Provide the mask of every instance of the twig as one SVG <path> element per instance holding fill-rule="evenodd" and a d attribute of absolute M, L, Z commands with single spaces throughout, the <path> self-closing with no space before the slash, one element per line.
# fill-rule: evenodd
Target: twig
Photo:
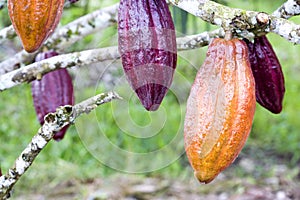
<path fill-rule="evenodd" d="M 102 93 L 88 99 L 72 107 L 68 105 L 57 108 L 56 112 L 47 114 L 44 119 L 45 119 L 44 125 L 39 129 L 37 134 L 33 137 L 31 141 L 25 149 L 16 160 L 14 166 L 8 170 L 8 173 L 0 177 L 0 199 L 7 199 L 10 197 L 10 193 L 12 189 L 15 184 L 31 165 L 37 156 L 53 137 L 55 133 L 61 129 L 66 125 L 74 123 L 75 119 L 84 113 L 88 113 L 100 105 L 111 101 L 114 99 L 120 99 L 117 93 L 113 92 L 109 92 L 107 93 Z"/>
<path fill-rule="evenodd" d="M 300 1 L 298 0 L 289 0 L 286 2 L 275 11 L 274 11 L 272 15 L 276 17 L 280 17 L 285 19 L 289 19 L 290 17 L 295 16 L 300 14 Z"/>
<path fill-rule="evenodd" d="M 216 29 L 216 30 L 208 32 L 204 32 L 199 34 L 194 35 L 190 35 L 178 38 L 177 39 L 177 50 L 180 51 L 193 49 L 200 48 L 204 46 L 207 46 L 212 39 L 218 37 L 223 37 L 225 33 L 224 33 L 223 29 Z"/>
<path fill-rule="evenodd" d="M 202 18 L 210 23 L 227 26 L 233 26 L 236 30 L 238 35 L 242 37 L 251 37 L 255 36 L 250 31 L 270 31 L 280 35 L 292 42 L 296 43 L 300 43 L 299 32 L 299 26 L 291 22 L 278 18 L 281 17 L 288 18 L 292 16 L 300 14 L 299 8 L 300 6 L 299 0 L 289 0 L 274 12 L 272 16 L 257 12 L 251 11 L 246 11 L 239 9 L 234 9 L 206 0 L 166 0 L 176 6 L 189 12 L 190 13 Z M 44 44 L 49 48 L 62 50 L 77 41 L 83 37 L 113 24 L 116 22 L 116 15 L 118 4 L 99 10 L 78 19 L 56 31 L 52 37 Z M 30 55 L 24 51 L 21 51 L 14 56 L 0 63 L 0 74 L 4 74 L 20 67 L 24 63 L 31 62 L 36 53 Z M 260 19 L 259 16 L 263 16 L 267 19 L 266 24 L 272 19 L 270 25 L 266 25 L 265 23 L 257 24 L 257 18 Z M 219 29 L 212 33 L 218 32 L 220 33 L 219 37 L 224 35 L 223 31 Z M 201 42 L 199 46 L 203 46 Z M 222 10 L 222 13 L 217 11 Z M 4 35 L 8 33 L 1 33 Z M 221 9 L 225 9 L 225 12 Z"/>
<path fill-rule="evenodd" d="M 116 47 L 109 47 L 105 48 L 89 50 L 67 54 L 57 56 L 37 62 L 5 74 L 0 76 L 0 91 L 10 88 L 25 82 L 29 82 L 36 79 L 37 76 L 40 76 L 45 74 L 56 69 L 62 68 L 66 68 L 75 66 L 79 67 L 85 65 L 97 62 L 119 58 L 119 54 Z"/>
<path fill-rule="evenodd" d="M 4 28 L 0 30 L 0 44 L 4 42 L 7 39 L 14 38 L 16 35 L 16 31 L 15 33 L 14 29 L 12 25 L 9 26 Z"/>
<path fill-rule="evenodd" d="M 272 13 L 272 16 L 276 16 L 275 17 L 288 19 L 291 17 L 296 16 L 300 14 L 300 0 L 289 0 L 283 4 L 276 10 Z M 198 43 L 199 45 L 199 47 L 205 46 L 205 43 L 209 44 L 208 43 L 206 40 L 202 41 L 204 37 L 200 37 L 197 41 L 197 36 L 187 36 L 186 40 L 188 37 L 192 37 L 192 39 L 188 42 L 184 43 L 185 46 L 187 50 L 190 49 L 197 48 L 197 45 Z M 224 32 L 223 28 L 221 28 L 207 33 L 211 38 L 220 37 L 224 37 Z M 247 32 L 240 32 L 237 34 L 244 38 L 252 39 L 254 36 L 254 34 Z M 190 43 L 191 44 L 196 44 L 191 47 L 193 48 L 189 48 L 188 44 Z M 201 35 L 200 33 L 199 36 Z"/>
<path fill-rule="evenodd" d="M 21 83 L 25 82 L 29 82 L 35 79 L 40 76 L 45 74 L 58 68 L 64 68 L 76 66 L 80 66 L 102 61 L 109 60 L 118 59 L 120 56 L 118 52 L 116 47 L 109 47 L 111 48 L 106 48 L 90 50 L 68 54 L 63 55 L 59 56 L 36 63 L 27 66 L 22 68 L 0 76 L 0 91 L 13 87 Z M 211 39 L 211 38 L 224 36 L 224 32 L 223 29 L 218 29 L 211 32 L 206 32 L 196 35 L 187 36 L 177 39 L 177 46 L 178 50 L 185 50 L 197 48 L 207 45 Z M 278 10 L 283 10 L 287 8 L 293 4 L 285 2 Z M 248 36 L 246 31 L 242 37 L 253 37 L 254 35 L 248 34 Z M 190 1 L 199 4 L 199 1 L 195 1 L 187 0 Z M 299 12 L 294 12 L 295 15 Z M 74 27 L 71 24 L 70 27 Z M 59 38 L 58 36 L 53 38 Z M 243 33 L 241 31 L 240 35 Z"/>
<path fill-rule="evenodd" d="M 46 47 L 49 49 L 54 49 L 59 52 L 59 51 L 63 51 L 69 46 L 73 44 L 82 38 L 90 34 L 94 33 L 98 31 L 106 28 L 116 23 L 117 17 L 116 15 L 118 7 L 118 4 L 114 4 L 114 5 L 95 11 L 89 14 L 79 18 L 61 28 L 56 30 L 52 36 L 48 39 L 44 45 Z M 0 63 L 0 74 L 4 74 L 13 70 L 21 67 L 22 64 L 27 63 L 32 61 L 35 56 L 38 52 L 28 54 L 25 50 L 19 52 L 15 55 L 8 59 Z M 2 40 L 6 39 L 12 36 L 11 30 L 12 26 L 1 30 L 0 31 L 0 45 Z"/>
<path fill-rule="evenodd" d="M 3 91 L 7 89 L 18 85 L 22 83 L 29 82 L 51 71 L 61 68 L 68 68 L 76 66 L 78 67 L 88 65 L 92 63 L 103 62 L 101 61 L 119 59 L 120 55 L 116 46 L 111 47 L 103 48 L 88 50 L 55 56 L 38 62 L 36 62 L 21 68 L 2 75 L 0 75 L 0 91 Z M 196 35 L 187 36 L 177 39 L 178 51 L 198 48 L 207 45 L 211 39 L 220 35 L 221 34 L 219 30 L 211 32 L 206 32 Z"/>
<path fill-rule="evenodd" d="M 255 32 L 259 34 L 265 34 L 265 32 L 272 32 L 282 37 L 295 44 L 300 44 L 300 26 L 290 21 L 260 12 L 250 11 L 228 7 L 209 0 L 168 0 L 173 4 L 178 7 L 208 22 L 236 32 Z"/>
<path fill-rule="evenodd" d="M 114 4 L 114 5 L 98 10 L 79 18 L 70 23 L 54 32 L 54 34 L 46 41 L 45 46 L 49 49 L 53 49 L 62 50 L 69 46 L 73 44 L 77 41 L 88 35 L 92 34 L 110 26 L 117 22 L 117 12 L 119 4 Z"/>
<path fill-rule="evenodd" d="M 7 3 L 6 0 L 0 0 L 0 10 L 4 8 L 5 7 Z"/>
<path fill-rule="evenodd" d="M 56 31 L 52 37 L 47 41 L 46 46 L 49 48 L 53 48 L 58 50 L 62 50 L 83 37 L 87 35 L 111 25 L 116 22 L 116 15 L 118 4 L 105 8 L 80 18 Z M 280 35 L 293 42 L 297 42 L 299 38 L 297 30 L 298 26 L 291 22 L 278 19 L 280 17 L 288 18 L 299 14 L 299 0 L 289 0 L 273 13 L 273 14 L 278 20 L 269 27 L 276 27 L 276 24 L 280 24 L 279 29 L 269 30 Z M 244 11 L 237 9 L 232 9 L 210 1 L 200 0 L 185 0 L 181 1 L 175 0 L 166 0 L 177 6 L 197 16 L 206 15 L 210 16 L 207 20 L 211 17 L 214 10 L 210 9 L 208 13 L 208 6 L 204 9 L 204 2 L 210 3 L 215 5 L 215 8 L 221 9 L 226 8 L 225 15 L 229 13 L 232 17 L 232 11 L 239 14 L 240 12 L 244 13 Z M 20 67 L 24 63 L 31 62 L 35 54 L 29 54 L 24 51 L 21 51 L 14 56 L 0 63 L 0 74 L 6 73 Z M 236 24 L 244 24 L 246 27 L 239 27 L 238 34 L 242 37 L 254 37 L 249 30 L 251 27 L 244 23 L 240 23 L 239 20 L 245 17 L 246 21 L 253 20 L 254 25 L 257 21 L 253 18 L 248 18 L 246 14 L 240 16 L 234 15 L 238 17 L 232 22 L 239 22 Z M 218 18 L 214 17 L 212 23 L 221 24 L 224 22 Z M 224 32 L 221 29 L 215 32 L 220 32 L 222 37 Z M 259 14 L 258 12 L 248 11 L 254 15 Z M 225 21 L 230 24 L 231 19 L 225 19 Z M 262 26 L 266 29 L 261 31 L 268 31 L 267 27 Z M 272 16 L 266 15 L 268 19 Z M 95 25 L 95 27 L 88 25 L 90 24 Z M 296 37 L 295 41 L 294 41 L 292 37 Z M 2 33 L 3 36 L 8 33 Z M 80 35 L 76 35 L 79 31 Z M 0 36 L 2 31 L 0 30 Z M 220 17 L 225 17 L 221 15 Z M 0 42 L 1 44 L 1 37 Z"/>

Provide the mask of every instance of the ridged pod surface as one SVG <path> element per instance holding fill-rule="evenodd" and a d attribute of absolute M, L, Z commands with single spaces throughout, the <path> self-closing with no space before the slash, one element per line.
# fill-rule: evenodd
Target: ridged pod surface
<path fill-rule="evenodd" d="M 8 0 L 8 7 L 9 15 L 15 30 L 17 34 L 20 38 L 22 42 L 24 49 L 28 52 L 33 52 L 39 48 L 42 44 L 54 30 L 59 22 L 61 17 L 64 4 L 64 0 Z"/>
<path fill-rule="evenodd" d="M 261 36 L 255 38 L 253 43 L 245 39 L 249 49 L 249 58 L 256 85 L 256 99 L 259 104 L 271 112 L 277 114 L 282 111 L 282 104 L 285 92 L 284 77 L 280 63 L 271 45 L 266 36 Z"/>
<path fill-rule="evenodd" d="M 187 102 L 187 108 L 184 126 L 185 149 L 189 160 L 195 172 L 195 175 L 200 182 L 207 183 L 211 182 L 220 172 L 226 168 L 233 162 L 240 152 L 246 141 L 250 132 L 255 111 L 255 85 L 248 58 L 248 52 L 246 44 L 242 41 L 237 39 L 227 40 L 218 38 L 213 40 L 209 46 L 206 58 L 203 65 L 199 70 L 190 91 L 190 95 Z"/>
<path fill-rule="evenodd" d="M 157 110 L 168 90 L 172 82 L 173 76 L 176 66 L 177 55 L 175 31 L 173 22 L 167 5 L 165 1 L 149 0 L 121 0 L 120 3 L 118 15 L 118 33 L 119 51 L 121 55 L 122 63 L 127 79 L 139 98 L 144 107 L 148 110 L 152 111 Z"/>
<path fill-rule="evenodd" d="M 65 105 L 73 105 L 74 103 L 73 86 L 71 77 L 66 69 L 60 69 L 50 72 L 43 76 L 41 80 L 36 80 L 32 82 L 31 87 L 34 106 L 37 114 L 38 119 L 41 125 L 44 123 L 44 116 L 51 112 L 55 112 L 57 107 Z M 38 61 L 52 57 L 58 54 L 50 50 L 50 52 L 44 52 L 37 55 L 36 61 Z M 55 134 L 53 138 L 56 140 L 62 140 L 69 126 L 69 125 L 65 126 L 65 127 Z"/>

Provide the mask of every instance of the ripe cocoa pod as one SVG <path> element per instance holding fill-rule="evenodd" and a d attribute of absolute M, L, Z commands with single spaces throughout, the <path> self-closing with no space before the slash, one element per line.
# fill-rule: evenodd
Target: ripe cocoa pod
<path fill-rule="evenodd" d="M 168 90 L 172 82 L 173 76 L 176 66 L 177 57 L 176 40 L 174 25 L 167 5 L 165 1 L 147 0 L 121 0 L 120 2 L 118 18 L 118 35 L 119 51 L 121 55 L 122 65 L 128 81 L 133 89 L 136 93 L 144 107 L 149 111 L 153 111 L 157 110 Z"/>
<path fill-rule="evenodd" d="M 219 173 L 230 165 L 239 154 L 247 139 L 251 129 L 255 108 L 255 85 L 248 58 L 248 52 L 246 44 L 242 41 L 237 39 L 227 40 L 218 38 L 213 40 L 209 46 L 206 58 L 203 65 L 199 70 L 191 89 L 187 104 L 187 108 L 184 126 L 184 130 L 185 148 L 187 156 L 192 166 L 195 171 L 195 175 L 200 182 L 207 183 L 211 182 Z"/>
<path fill-rule="evenodd" d="M 55 29 L 61 17 L 64 4 L 64 0 L 8 0 L 8 7 L 9 15 L 15 30 L 17 34 L 20 38 L 22 42 L 24 49 L 28 52 L 33 52 L 39 48 L 42 44 Z"/>
<path fill-rule="evenodd" d="M 254 38 L 254 44 L 248 40 L 244 39 L 248 45 L 249 51 L 249 58 L 256 85 L 256 101 L 262 106 L 273 113 L 277 114 L 282 111 L 282 104 L 285 91 L 284 81 L 284 77 L 280 63 L 271 45 L 266 36 L 262 36 Z"/>
<path fill-rule="evenodd" d="M 71 77 L 66 69 L 60 69 L 51 72 L 43 76 L 41 80 L 36 80 L 32 82 L 31 87 L 34 106 L 37 114 L 38 119 L 41 125 L 44 123 L 44 116 L 51 112 L 55 112 L 57 107 L 65 105 L 73 105 L 74 103 L 73 86 Z M 44 52 L 37 55 L 36 61 L 38 61 L 51 57 L 58 55 L 56 52 L 51 51 L 49 52 Z M 61 140 L 64 136 L 69 126 L 68 125 L 55 134 L 53 138 L 56 140 Z"/>

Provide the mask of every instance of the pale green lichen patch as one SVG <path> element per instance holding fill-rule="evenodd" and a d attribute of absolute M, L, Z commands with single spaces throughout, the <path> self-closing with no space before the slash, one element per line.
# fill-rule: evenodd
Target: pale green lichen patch
<path fill-rule="evenodd" d="M 252 11 L 248 11 L 240 9 L 232 8 L 227 7 L 212 1 L 206 1 L 202 6 L 200 3 L 199 10 L 201 10 L 199 17 L 208 22 L 222 27 L 225 30 L 237 31 L 238 30 L 252 30 L 256 29 L 261 31 L 268 27 L 269 21 L 269 15 L 263 13 L 259 13 Z"/>
<path fill-rule="evenodd" d="M 98 94 L 100 95 L 96 96 L 96 99 L 95 104 L 97 105 L 101 105 L 103 103 L 104 99 L 108 97 L 109 94 L 107 93 L 101 93 L 103 94 Z"/>
<path fill-rule="evenodd" d="M 94 20 L 90 20 L 89 22 L 88 20 L 88 23 L 94 30 L 95 26 L 95 21 Z"/>
<path fill-rule="evenodd" d="M 12 78 L 12 81 L 15 82 L 23 82 L 25 77 L 26 77 L 26 73 L 22 72 L 20 72 L 16 73 Z"/>
<path fill-rule="evenodd" d="M 64 108 L 67 114 L 70 115 L 71 115 L 73 111 L 73 107 L 69 105 L 65 105 L 67 106 L 64 106 Z"/>
<path fill-rule="evenodd" d="M 56 118 L 54 113 L 50 113 L 48 114 L 44 117 L 44 121 L 48 123 L 54 123 L 56 119 Z"/>
<path fill-rule="evenodd" d="M 19 83 L 26 82 L 31 82 L 31 81 L 36 79 L 36 77 L 31 73 L 23 72 L 21 71 L 17 73 L 12 77 L 12 81 L 15 82 L 21 82 Z"/>
<path fill-rule="evenodd" d="M 62 64 L 61 62 L 56 62 L 54 65 L 56 69 L 57 69 L 61 68 Z"/>
<path fill-rule="evenodd" d="M 73 33 L 71 29 L 67 29 L 69 30 L 66 32 L 65 38 L 70 38 L 71 37 Z"/>
<path fill-rule="evenodd" d="M 71 116 L 72 116 L 73 108 L 72 106 L 68 105 L 64 106 L 61 106 L 56 109 L 56 116 L 57 122 L 56 122 L 58 126 L 57 128 L 59 129 L 68 124 L 69 124 Z M 56 131 L 58 131 L 57 129 Z"/>

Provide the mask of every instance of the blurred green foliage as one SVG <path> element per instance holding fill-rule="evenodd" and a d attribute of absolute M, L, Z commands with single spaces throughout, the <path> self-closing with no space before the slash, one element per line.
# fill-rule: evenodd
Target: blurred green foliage
<path fill-rule="evenodd" d="M 201 49 L 179 52 L 179 57 L 177 70 L 173 85 L 178 94 L 169 92 L 162 104 L 162 113 L 167 117 L 162 120 L 157 120 L 160 116 L 154 113 L 146 113 L 134 95 L 129 98 L 126 109 L 120 109 L 118 116 L 124 116 L 124 123 L 129 119 L 139 127 L 157 123 L 160 125 L 164 119 L 164 126 L 152 137 L 142 140 L 123 133 L 116 123 L 116 116 L 112 115 L 112 110 L 119 110 L 113 107 L 119 102 L 104 105 L 97 109 L 96 116 L 102 130 L 112 143 L 128 151 L 143 153 L 161 148 L 170 143 L 175 134 L 182 129 L 185 106 L 185 101 L 179 98 L 186 99 L 197 70 L 203 62 L 207 46 Z M 300 125 L 299 121 L 300 109 L 299 97 L 300 91 L 300 82 L 299 78 L 300 70 L 298 59 L 300 52 L 300 45 L 295 46 L 276 35 L 269 34 L 268 36 L 275 50 L 282 65 L 285 76 L 286 88 L 283 111 L 278 115 L 272 114 L 258 105 L 251 134 L 242 155 L 251 157 L 256 155 L 249 153 L 256 149 L 274 154 L 285 159 L 288 165 L 295 168 L 300 160 Z M 83 144 L 82 139 L 74 125 L 68 131 L 66 137 L 60 142 L 51 141 L 39 156 L 36 161 L 19 183 L 19 187 L 27 187 L 34 188 L 43 182 L 50 181 L 50 185 L 71 178 L 87 179 L 116 173 L 116 171 L 99 162 Z M 25 84 L 0 93 L 0 162 L 3 173 L 12 165 L 14 161 L 40 127 L 36 118 L 31 98 L 30 85 Z M 193 34 L 217 28 L 175 8 L 172 10 L 178 35 Z M 77 51 L 85 49 L 116 45 L 116 25 L 93 35 L 87 37 L 70 47 L 65 51 Z M 64 11 L 61 24 L 63 25 L 93 10 L 110 5 L 117 1 L 92 1 L 82 0 Z M 270 13 L 285 1 L 263 1 L 249 0 L 247 1 L 223 1 L 229 6 L 263 11 Z M 178 177 L 183 177 L 191 174 L 186 157 L 183 156 L 167 167 L 147 174 L 162 175 Z M 99 85 L 84 88 L 76 87 L 76 94 L 77 102 L 97 93 L 108 90 L 112 88 L 100 83 Z M 0 13 L 0 28 L 8 25 L 7 9 L 2 9 Z M 87 133 L 91 135 L 93 141 L 97 139 L 98 124 L 86 127 Z M 293 21 L 300 23 L 299 17 L 293 17 Z M 114 78 L 118 79 L 123 74 L 116 73 Z M 113 89 L 117 88 L 121 94 L 122 92 L 118 85 L 114 85 Z M 102 154 L 110 154 L 108 150 Z M 123 95 L 131 89 L 126 89 Z M 182 142 L 178 147 L 182 148 Z M 120 62 L 117 67 L 121 68 Z"/>

